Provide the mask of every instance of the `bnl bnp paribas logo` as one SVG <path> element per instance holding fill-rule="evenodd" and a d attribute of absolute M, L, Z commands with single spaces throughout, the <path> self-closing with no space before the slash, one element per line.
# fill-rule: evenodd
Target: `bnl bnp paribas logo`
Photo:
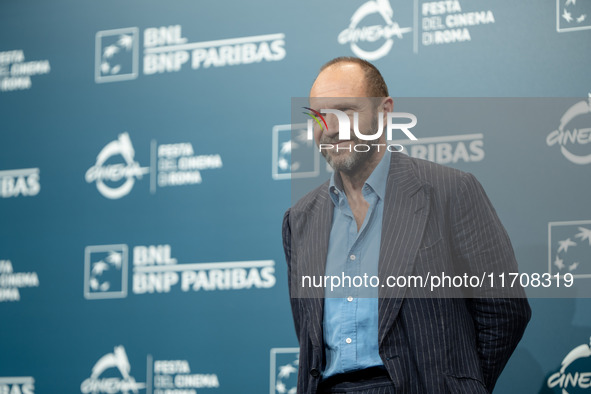
<path fill-rule="evenodd" d="M 15 376 L 11 377 L 0 377 L 0 394 L 35 394 L 35 381 L 34 377 L 30 376 Z"/>
<path fill-rule="evenodd" d="M 189 292 L 227 290 L 270 289 L 276 284 L 274 260 L 258 260 L 223 262 L 189 263 L 180 263 L 173 257 L 171 245 L 137 245 L 131 249 L 125 244 L 112 244 L 110 245 L 93 245 L 85 247 L 84 270 L 84 297 L 89 300 L 124 298 L 128 295 L 129 260 L 132 262 L 132 294 L 139 295 L 178 292 Z"/>
<path fill-rule="evenodd" d="M 143 55 L 140 59 L 140 28 L 132 27 L 96 32 L 95 43 L 95 83 L 114 82 L 134 79 L 138 77 L 141 63 L 143 75 L 151 75 L 181 71 L 186 68 L 194 70 L 212 67 L 220 67 L 279 61 L 285 58 L 285 34 L 279 33 L 196 42 L 191 43 L 183 34 L 181 25 L 145 28 L 143 32 Z"/>
<path fill-rule="evenodd" d="M 589 148 L 591 145 L 591 92 L 588 99 L 580 101 L 569 107 L 561 118 L 557 129 L 551 132 L 547 135 L 546 142 L 548 146 L 558 145 L 563 156 L 572 163 L 579 165 L 584 165 L 591 164 L 591 152 Z"/>
<path fill-rule="evenodd" d="M 571 273 L 574 278 L 591 278 L 591 220 L 551 222 L 548 225 L 548 265 L 550 274 L 560 274 Z"/>
<path fill-rule="evenodd" d="M 128 247 L 124 244 L 115 244 L 111 245 L 103 245 L 89 246 L 85 248 L 84 297 L 88 299 L 123 298 L 127 297 L 128 255 Z"/>
<path fill-rule="evenodd" d="M 223 168 L 222 157 L 218 154 L 196 155 L 193 146 L 190 142 L 186 142 L 167 144 L 158 144 L 156 140 L 150 140 L 150 166 L 141 166 L 135 157 L 136 153 L 128 132 L 122 132 L 116 140 L 110 142 L 102 148 L 96 158 L 95 164 L 86 171 L 85 179 L 88 184 L 95 183 L 97 189 L 101 195 L 109 199 L 119 199 L 129 194 L 137 181 L 140 181 L 149 175 L 150 185 L 150 193 L 154 194 L 158 188 L 188 185 L 197 185 L 203 182 L 202 172 L 206 170 Z"/>
<path fill-rule="evenodd" d="M 556 0 L 556 28 L 558 33 L 577 31 L 591 29 L 591 1 L 587 0 Z"/>
<path fill-rule="evenodd" d="M 23 169 L 0 170 L 0 197 L 4 198 L 24 196 L 35 196 L 39 194 L 41 188 L 40 185 L 40 168 L 27 168 Z"/>
<path fill-rule="evenodd" d="M 295 347 L 296 348 L 272 348 L 270 351 L 270 394 L 297 394 L 297 379 L 299 364 L 299 348 Z"/>

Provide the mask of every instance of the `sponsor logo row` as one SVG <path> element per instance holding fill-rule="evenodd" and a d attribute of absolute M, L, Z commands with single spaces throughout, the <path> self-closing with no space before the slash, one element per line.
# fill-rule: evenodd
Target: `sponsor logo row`
<path fill-rule="evenodd" d="M 129 133 L 123 132 L 114 140 L 108 143 L 99 151 L 94 164 L 86 170 L 85 179 L 87 183 L 94 184 L 101 195 L 109 199 L 119 199 L 129 194 L 138 180 L 149 177 L 150 193 L 154 194 L 158 188 L 167 188 L 186 185 L 198 185 L 203 183 L 205 171 L 223 169 L 223 160 L 219 153 L 196 154 L 192 142 L 161 144 L 154 140 L 144 149 L 149 150 L 149 165 L 142 165 L 135 158 L 136 152 Z M 309 124 L 274 125 L 272 132 L 272 177 L 276 180 L 316 177 L 320 174 L 320 155 L 314 143 L 309 137 Z M 481 133 L 430 137 L 422 137 L 417 140 L 393 140 L 388 143 L 404 147 L 403 152 L 415 157 L 443 164 L 479 162 L 485 158 L 484 137 Z M 567 109 L 559 121 L 556 129 L 547 134 L 546 143 L 549 148 L 558 147 L 561 153 L 569 162 L 579 165 L 591 165 L 591 153 L 587 152 L 591 140 L 591 93 L 588 99 L 577 102 Z M 38 195 L 41 189 L 39 168 L 0 170 L 0 198 Z"/>
<path fill-rule="evenodd" d="M 280 61 L 286 57 L 285 33 L 276 33 L 192 42 L 183 34 L 181 24 L 147 28 L 131 27 L 99 31 L 95 35 L 95 65 L 94 75 L 96 83 L 114 82 L 136 79 L 141 73 L 146 76 L 157 74 L 178 72 L 184 69 L 192 70 Z M 486 34 L 496 34 L 493 30 L 496 20 L 494 10 L 476 8 L 469 2 L 457 0 L 404 2 L 392 0 L 370 0 L 353 10 L 345 29 L 331 33 L 338 44 L 348 46 L 354 55 L 372 61 L 385 57 L 394 49 L 398 51 L 408 51 L 412 46 L 412 52 L 418 53 L 420 48 L 469 42 Z M 0 52 L 0 91 L 8 91 L 30 89 L 32 85 L 31 77 L 50 73 L 51 69 L 49 60 L 38 60 L 26 61 L 24 50 L 19 49 Z M 561 33 L 591 29 L 591 8 L 587 3 L 574 0 L 556 0 L 556 32 Z M 142 39 L 143 52 L 140 57 L 140 35 Z"/>
<path fill-rule="evenodd" d="M 276 180 L 286 180 L 298 178 L 312 178 L 320 175 L 320 151 L 311 138 L 311 129 L 312 119 L 307 123 L 287 124 L 274 126 L 272 132 L 272 177 Z M 427 137 L 419 135 L 417 140 L 407 139 L 389 140 L 388 143 L 398 148 L 403 147 L 402 152 L 414 157 L 427 160 L 446 165 L 453 165 L 459 163 L 473 163 L 482 161 L 485 157 L 484 133 L 472 133 L 470 134 L 457 134 L 433 137 Z M 545 140 L 546 144 L 550 149 L 559 150 L 563 157 L 570 162 L 577 165 L 586 165 L 591 164 L 591 154 L 588 149 L 591 144 L 591 93 L 588 98 L 577 102 L 566 108 L 564 113 L 558 121 L 558 127 L 548 133 Z M 416 125 L 417 121 L 416 116 L 412 125 Z M 327 171 L 331 170 L 327 165 Z"/>
<path fill-rule="evenodd" d="M 90 369 L 89 376 L 80 383 L 80 394 L 96 394 L 103 393 L 114 394 L 118 393 L 127 394 L 132 393 L 163 394 L 194 394 L 198 392 L 216 392 L 218 388 L 223 387 L 217 374 L 210 371 L 193 371 L 188 360 L 183 359 L 165 360 L 154 359 L 152 355 L 146 355 L 145 374 L 138 371 L 142 370 L 131 363 L 126 350 L 123 345 L 114 346 L 113 351 L 100 356 Z M 35 394 L 35 379 L 31 376 L 21 376 L 19 377 L 0 377 L 0 393 L 13 394 Z M 142 373 L 142 378 L 136 379 L 138 373 Z"/>
<path fill-rule="evenodd" d="M 215 372 L 209 370 L 205 371 L 196 371 L 192 369 L 189 360 L 183 359 L 156 359 L 150 354 L 145 356 L 145 369 L 136 364 L 132 365 L 124 345 L 117 345 L 109 352 L 99 357 L 90 370 L 89 376 L 80 383 L 80 394 L 98 394 L 102 393 L 115 394 L 143 393 L 150 394 L 193 394 L 207 392 L 213 393 L 224 387 L 224 383 Z M 296 394 L 297 374 L 299 355 L 299 348 L 271 348 L 270 353 L 270 393 Z M 0 393 L 13 394 L 35 394 L 35 379 L 31 376 L 0 377 Z"/>
<path fill-rule="evenodd" d="M 142 166 L 135 158 L 136 152 L 128 132 L 123 132 L 113 141 L 104 146 L 97 155 L 95 163 L 88 168 L 85 174 L 86 183 L 94 184 L 101 195 L 109 199 L 119 199 L 129 194 L 133 188 L 136 181 L 148 176 L 150 181 L 150 191 L 153 195 L 158 188 L 167 188 L 186 185 L 198 185 L 203 183 L 203 173 L 209 170 L 222 169 L 223 161 L 219 153 L 195 154 L 192 143 L 186 142 L 167 144 L 158 144 L 156 140 L 151 141 L 149 148 L 150 166 Z M 0 196 L 4 198 L 26 196 L 37 196 L 41 189 L 39 168 L 0 170 Z"/>
<path fill-rule="evenodd" d="M 96 83 L 115 82 L 136 79 L 140 73 L 140 63 L 143 76 L 177 72 L 187 68 L 194 70 L 212 67 L 237 66 L 265 62 L 274 62 L 283 60 L 286 54 L 284 33 L 278 33 L 196 42 L 191 42 L 183 35 L 181 25 L 160 26 L 143 29 L 143 53 L 140 58 L 140 28 L 134 27 L 97 31 L 95 38 L 95 64 L 94 77 Z M 32 77 L 51 73 L 51 66 L 49 60 L 27 60 L 23 49 L 0 51 L 0 92 L 27 90 L 32 87 Z"/>
<path fill-rule="evenodd" d="M 270 289 L 276 285 L 275 260 L 262 260 L 192 263 L 181 263 L 173 256 L 171 244 L 131 246 L 124 244 L 86 246 L 84 253 L 84 276 L 83 293 L 85 298 L 89 300 L 121 298 L 128 297 L 130 287 L 133 295 L 199 292 L 204 291 L 227 291 L 257 289 Z M 591 220 L 548 222 L 548 255 L 547 272 L 552 275 L 570 273 L 575 278 L 591 278 Z M 21 290 L 40 287 L 39 273 L 32 271 L 18 272 L 10 259 L 0 259 L 0 302 L 21 301 Z"/>
<path fill-rule="evenodd" d="M 214 372 L 210 370 L 202 370 L 196 371 L 192 369 L 189 360 L 183 359 L 154 359 L 153 355 L 149 354 L 145 356 L 145 369 L 141 366 L 131 363 L 127 351 L 123 345 L 118 345 L 113 347 L 112 351 L 98 357 L 97 361 L 89 369 L 89 376 L 80 383 L 80 394 L 98 394 L 102 393 L 115 394 L 143 393 L 150 394 L 192 394 L 214 392 L 224 388 L 224 381 Z M 270 393 L 291 394 L 296 394 L 297 374 L 299 359 L 299 348 L 271 348 L 270 353 Z M 14 376 L 12 377 L 0 377 L 0 393 L 13 394 L 35 394 L 35 379 L 31 376 Z"/>
<path fill-rule="evenodd" d="M 486 35 L 494 34 L 493 30 L 496 23 L 495 13 L 490 9 L 475 9 L 471 2 L 455 0 L 435 1 L 424 1 L 414 0 L 406 3 L 386 0 L 369 0 L 353 11 L 347 27 L 337 35 L 338 44 L 349 46 L 352 53 L 359 57 L 372 61 L 385 57 L 393 50 L 397 50 L 397 57 L 402 52 L 410 50 L 411 40 L 413 53 L 418 53 L 420 48 L 469 42 Z M 589 4 L 570 0 L 556 0 L 556 31 L 560 33 L 591 29 L 591 8 Z"/>
<path fill-rule="evenodd" d="M 557 369 L 551 371 L 546 377 L 544 384 L 552 393 L 569 394 L 587 392 L 591 387 L 591 339 L 569 351 L 568 351 Z M 296 394 L 296 381 L 299 357 L 299 348 L 273 348 L 271 352 L 270 394 Z M 536 387 L 535 382 L 532 382 L 534 387 Z"/>
<path fill-rule="evenodd" d="M 90 369 L 89 376 L 80 383 L 80 394 L 118 393 L 175 394 L 193 394 L 207 392 L 216 392 L 224 387 L 224 383 L 215 372 L 208 370 L 193 371 L 188 359 L 155 359 L 149 354 L 145 356 L 146 364 L 145 375 L 141 371 L 145 369 L 131 364 L 124 345 L 117 345 L 112 351 L 100 356 Z M 591 387 L 591 343 L 583 343 L 568 351 L 557 370 L 550 372 L 543 384 L 553 392 L 564 394 L 586 391 Z M 270 353 L 269 394 L 295 394 L 297 389 L 297 377 L 299 362 L 299 348 L 271 348 Z M 35 394 L 35 379 L 31 375 L 30 376 L 0 377 L 0 392 L 14 394 Z M 135 378 L 141 373 L 142 378 Z"/>

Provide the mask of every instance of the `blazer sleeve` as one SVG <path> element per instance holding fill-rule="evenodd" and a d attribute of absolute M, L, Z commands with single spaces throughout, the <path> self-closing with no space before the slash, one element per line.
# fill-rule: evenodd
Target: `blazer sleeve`
<path fill-rule="evenodd" d="M 291 209 L 288 209 L 284 215 L 282 229 L 283 246 L 287 264 L 288 286 L 290 297 L 290 301 L 294 323 L 297 338 L 300 342 L 300 322 L 301 318 L 299 313 L 300 309 L 298 300 L 292 292 L 292 287 L 293 273 L 291 261 L 292 253 L 292 249 L 291 245 L 292 241 L 291 234 L 290 217 Z"/>
<path fill-rule="evenodd" d="M 472 174 L 464 174 L 458 195 L 452 209 L 452 230 L 454 259 L 459 269 L 470 274 L 482 275 L 484 273 L 497 275 L 502 272 L 518 272 L 517 264 L 512 246 L 508 236 L 483 188 Z M 502 298 L 488 289 L 467 301 L 476 330 L 478 354 L 486 387 L 492 392 L 498 378 L 521 338 L 531 317 L 531 310 L 522 287 L 511 293 L 511 298 Z"/>

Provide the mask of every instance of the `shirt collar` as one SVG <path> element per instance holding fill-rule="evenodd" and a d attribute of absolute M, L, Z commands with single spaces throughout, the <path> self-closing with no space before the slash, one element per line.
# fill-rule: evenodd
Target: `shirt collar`
<path fill-rule="evenodd" d="M 389 170 L 390 160 L 391 156 L 390 152 L 386 150 L 386 151 L 382 158 L 365 183 L 364 187 L 369 186 L 378 196 L 382 200 L 384 199 L 386 190 L 386 183 Z M 339 202 L 339 197 L 343 194 L 344 196 L 344 191 L 341 178 L 339 172 L 334 172 L 330 178 L 329 191 L 330 196 L 334 204 L 338 206 Z"/>

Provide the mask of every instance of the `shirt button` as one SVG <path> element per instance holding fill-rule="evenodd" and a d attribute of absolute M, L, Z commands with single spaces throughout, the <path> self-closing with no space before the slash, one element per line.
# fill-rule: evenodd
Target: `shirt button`
<path fill-rule="evenodd" d="M 351 296 L 347 297 L 347 301 L 350 302 L 354 301 L 353 300 L 353 298 L 354 297 Z"/>
<path fill-rule="evenodd" d="M 356 258 L 356 257 L 353 253 L 350 257 L 350 259 L 354 261 Z"/>
<path fill-rule="evenodd" d="M 352 340 L 351 338 L 346 338 L 346 340 L 345 340 L 347 344 L 349 344 L 353 341 Z"/>

